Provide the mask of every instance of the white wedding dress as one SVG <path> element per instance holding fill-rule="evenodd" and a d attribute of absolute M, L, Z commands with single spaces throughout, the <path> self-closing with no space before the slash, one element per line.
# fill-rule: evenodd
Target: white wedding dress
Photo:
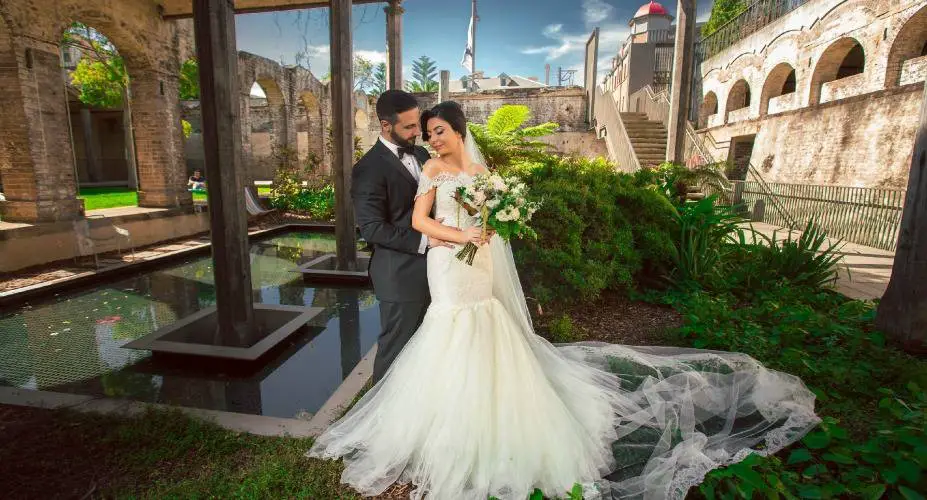
<path fill-rule="evenodd" d="M 364 495 L 379 495 L 395 482 L 415 484 L 411 497 L 444 500 L 525 499 L 537 487 L 549 497 L 563 496 L 577 483 L 583 485 L 585 498 L 679 499 L 711 469 L 738 461 L 752 453 L 771 454 L 800 438 L 819 421 L 814 412 L 814 396 L 796 377 L 768 370 L 747 355 L 689 349 L 638 347 L 591 343 L 554 346 L 534 333 L 507 243 L 495 236 L 490 244 L 479 249 L 472 267 L 456 259 L 456 249 L 436 248 L 428 251 L 427 269 L 432 301 L 422 324 L 386 374 L 342 419 L 317 438 L 308 456 L 345 459 L 342 480 Z M 454 227 L 468 227 L 476 223 L 451 198 L 457 187 L 472 180 L 466 175 L 442 174 L 433 179 L 421 177 L 419 195 L 436 188 L 435 217 Z"/>

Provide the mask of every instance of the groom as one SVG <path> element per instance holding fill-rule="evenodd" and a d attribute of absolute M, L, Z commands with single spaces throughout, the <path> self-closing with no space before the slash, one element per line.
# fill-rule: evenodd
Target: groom
<path fill-rule="evenodd" d="M 381 134 L 374 146 L 358 161 L 352 173 L 352 194 L 357 222 L 362 236 L 373 248 L 369 272 L 380 305 L 381 327 L 373 372 L 374 383 L 378 382 L 421 323 L 430 300 L 426 271 L 425 253 L 429 247 L 450 246 L 445 242 L 427 237 L 411 228 L 411 217 L 421 169 L 430 156 L 424 148 L 414 144 L 421 133 L 418 102 L 414 96 L 401 90 L 387 90 L 377 101 L 376 110 L 381 127 Z"/>

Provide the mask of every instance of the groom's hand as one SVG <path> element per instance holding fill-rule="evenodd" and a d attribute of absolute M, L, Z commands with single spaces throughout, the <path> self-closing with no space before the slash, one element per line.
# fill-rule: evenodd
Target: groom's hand
<path fill-rule="evenodd" d="M 428 247 L 431 248 L 441 247 L 454 248 L 453 244 L 447 242 L 433 237 L 428 237 Z"/>

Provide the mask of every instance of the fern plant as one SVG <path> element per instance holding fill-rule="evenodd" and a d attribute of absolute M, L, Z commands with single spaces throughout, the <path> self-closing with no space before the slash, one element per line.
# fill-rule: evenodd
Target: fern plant
<path fill-rule="evenodd" d="M 551 134 L 559 128 L 558 124 L 550 122 L 528 127 L 522 126 L 532 117 L 529 108 L 523 105 L 504 105 L 495 111 L 488 119 L 486 125 L 471 123 L 467 125 L 469 129 L 491 169 L 505 169 L 518 162 L 538 160 L 547 152 L 549 145 L 543 142 L 535 140 L 535 138 Z"/>

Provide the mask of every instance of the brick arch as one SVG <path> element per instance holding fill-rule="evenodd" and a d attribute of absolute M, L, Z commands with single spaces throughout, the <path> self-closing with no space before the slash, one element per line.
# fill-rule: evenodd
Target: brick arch
<path fill-rule="evenodd" d="M 759 116 L 764 116 L 768 113 L 769 101 L 773 98 L 797 91 L 796 69 L 789 63 L 783 62 L 777 65 L 770 71 L 765 80 L 761 91 Z"/>
<path fill-rule="evenodd" d="M 166 61 L 158 61 L 159 57 L 143 44 L 144 40 L 139 37 L 137 32 L 134 32 L 129 24 L 121 23 L 103 10 L 95 8 L 85 7 L 80 4 L 72 4 L 62 11 L 63 17 L 58 20 L 55 32 L 57 41 L 73 22 L 80 22 L 96 30 L 107 38 L 111 42 L 125 62 L 126 70 L 131 77 L 134 72 L 149 71 Z M 167 72 L 172 68 L 161 68 Z M 180 65 L 175 62 L 178 70 Z"/>
<path fill-rule="evenodd" d="M 705 94 L 702 102 L 699 107 L 698 120 L 698 128 L 706 128 L 708 125 L 708 121 L 709 117 L 718 113 L 718 98 L 714 91 L 710 91 Z"/>
<path fill-rule="evenodd" d="M 749 107 L 752 101 L 751 89 L 748 83 L 745 79 L 738 79 L 730 89 L 726 102 L 725 113 L 725 122 L 727 122 L 727 118 L 730 112 Z"/>
<path fill-rule="evenodd" d="M 885 88 L 897 87 L 901 80 L 903 65 L 907 60 L 924 56 L 927 49 L 927 4 L 912 15 L 903 25 L 891 43 L 886 65 Z"/>
<path fill-rule="evenodd" d="M 308 90 L 299 91 L 299 100 L 302 110 L 305 114 L 306 149 L 308 153 L 312 153 L 321 164 L 320 166 L 325 165 L 325 128 L 322 116 L 322 109 L 320 97 L 313 92 Z M 297 130 L 301 130 L 303 126 L 298 126 Z"/>
<path fill-rule="evenodd" d="M 815 105 L 819 103 L 823 84 L 829 82 L 864 72 L 867 58 L 864 47 L 855 37 L 845 37 L 836 41 L 827 47 L 818 59 L 810 82 L 809 105 Z M 858 67 L 859 61 L 855 60 L 861 55 L 862 59 L 862 65 Z"/>
<path fill-rule="evenodd" d="M 266 75 L 258 75 L 251 84 L 257 83 L 265 93 L 267 100 L 267 104 L 270 106 L 282 106 L 287 104 L 283 93 L 280 86 L 272 76 Z M 250 84 L 247 89 L 250 93 L 251 86 Z"/>

